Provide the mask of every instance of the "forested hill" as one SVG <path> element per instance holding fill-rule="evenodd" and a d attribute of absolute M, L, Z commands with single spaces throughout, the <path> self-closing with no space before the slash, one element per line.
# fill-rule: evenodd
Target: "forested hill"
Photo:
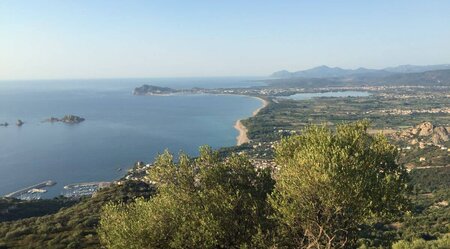
<path fill-rule="evenodd" d="M 368 81 L 373 84 L 384 85 L 390 84 L 397 85 L 425 85 L 446 86 L 450 86 L 450 69 L 445 70 L 439 70 L 429 71 L 418 73 L 405 73 L 395 74 L 371 80 Z"/>
<path fill-rule="evenodd" d="M 450 86 L 450 69 L 446 69 L 444 70 L 438 70 L 415 73 L 395 73 L 387 75 L 379 76 L 375 74 L 362 74 L 339 77 L 321 78 L 306 78 L 302 77 L 286 78 L 267 80 L 270 86 L 279 87 L 302 87 L 306 88 L 319 87 L 353 86 L 379 86 L 383 85 L 394 86 L 404 85 L 413 86 Z"/>

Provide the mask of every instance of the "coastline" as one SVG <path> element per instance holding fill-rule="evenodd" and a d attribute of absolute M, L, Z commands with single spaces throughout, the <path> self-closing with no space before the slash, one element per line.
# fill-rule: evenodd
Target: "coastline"
<path fill-rule="evenodd" d="M 248 130 L 242 123 L 240 118 L 239 120 L 237 120 L 234 126 L 235 129 L 238 130 L 239 134 L 236 138 L 237 142 L 237 146 L 250 142 L 250 140 L 247 135 L 248 131 Z M 262 102 L 262 106 L 257 109 L 252 113 L 252 117 L 256 116 L 261 110 L 267 106 L 269 102 L 266 100 L 262 98 L 258 97 L 252 97 L 261 101 Z"/>

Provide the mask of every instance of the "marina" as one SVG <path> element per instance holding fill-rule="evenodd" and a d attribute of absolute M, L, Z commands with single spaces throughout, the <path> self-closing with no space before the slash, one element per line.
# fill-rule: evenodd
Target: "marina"
<path fill-rule="evenodd" d="M 47 188 L 56 185 L 56 182 L 49 180 L 42 182 L 22 189 L 15 191 L 5 195 L 5 197 L 16 198 L 26 200 L 40 199 L 41 194 L 42 194 L 48 191 L 47 190 L 43 188 Z"/>
<path fill-rule="evenodd" d="M 63 196 L 71 198 L 76 198 L 84 196 L 89 196 L 93 194 L 98 190 L 105 187 L 109 186 L 112 182 L 86 182 L 82 183 L 78 183 L 66 185 L 61 193 Z M 47 192 L 46 188 L 56 185 L 55 181 L 48 180 L 16 191 L 10 193 L 5 195 L 4 197 L 21 199 L 22 200 L 36 200 L 41 199 L 43 194 Z"/>
<path fill-rule="evenodd" d="M 62 195 L 66 197 L 74 197 L 89 196 L 93 194 L 98 190 L 105 187 L 109 186 L 112 182 L 84 182 L 86 183 L 81 183 L 71 184 L 64 186 L 64 189 Z"/>

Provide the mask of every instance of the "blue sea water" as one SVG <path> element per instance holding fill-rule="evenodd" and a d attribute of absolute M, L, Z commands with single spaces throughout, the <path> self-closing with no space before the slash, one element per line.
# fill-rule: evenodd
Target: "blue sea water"
<path fill-rule="evenodd" d="M 215 148 L 235 145 L 238 133 L 233 127 L 236 120 L 250 116 L 261 104 L 258 100 L 243 96 L 209 95 L 139 96 L 131 95 L 133 88 L 145 83 L 176 88 L 205 87 L 245 87 L 259 84 L 250 78 L 177 78 L 173 79 L 130 79 L 96 80 L 6 81 L 0 82 L 0 123 L 7 122 L 11 125 L 7 127 L 0 127 L 0 195 L 47 180 L 52 180 L 58 183 L 43 197 L 52 197 L 60 194 L 64 185 L 81 182 L 98 181 L 108 181 L 120 178 L 125 173 L 117 168 L 127 169 L 137 161 L 151 161 L 166 148 L 175 153 L 181 150 L 195 156 L 200 145 L 208 144 Z M 59 123 L 43 123 L 42 121 L 50 117 L 61 117 L 67 114 L 72 114 L 84 117 L 87 121 L 74 125 Z M 21 119 L 26 123 L 21 127 L 17 127 L 15 123 L 17 119 Z"/>

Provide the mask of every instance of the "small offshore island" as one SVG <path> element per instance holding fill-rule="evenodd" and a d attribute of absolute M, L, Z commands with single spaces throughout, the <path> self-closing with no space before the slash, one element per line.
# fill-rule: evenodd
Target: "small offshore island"
<path fill-rule="evenodd" d="M 67 124 L 78 124 L 86 120 L 84 118 L 74 115 L 65 115 L 65 116 L 61 118 L 51 117 L 42 121 L 44 123 L 55 123 L 59 122 Z M 20 127 L 24 125 L 25 123 L 23 120 L 19 119 L 15 123 L 17 127 Z M 5 123 L 0 123 L 0 127 L 8 127 L 10 124 L 7 122 L 3 122 Z"/>
<path fill-rule="evenodd" d="M 68 124 L 77 124 L 82 122 L 86 119 L 78 116 L 72 115 L 66 115 L 62 118 L 58 118 L 52 117 L 43 121 L 44 122 L 49 122 L 51 123 L 60 122 Z"/>
<path fill-rule="evenodd" d="M 21 127 L 25 122 L 20 119 L 18 119 L 16 123 L 16 126 Z M 3 122 L 5 123 L 0 123 L 0 126 L 7 127 L 9 126 L 9 123 L 7 122 Z"/>

